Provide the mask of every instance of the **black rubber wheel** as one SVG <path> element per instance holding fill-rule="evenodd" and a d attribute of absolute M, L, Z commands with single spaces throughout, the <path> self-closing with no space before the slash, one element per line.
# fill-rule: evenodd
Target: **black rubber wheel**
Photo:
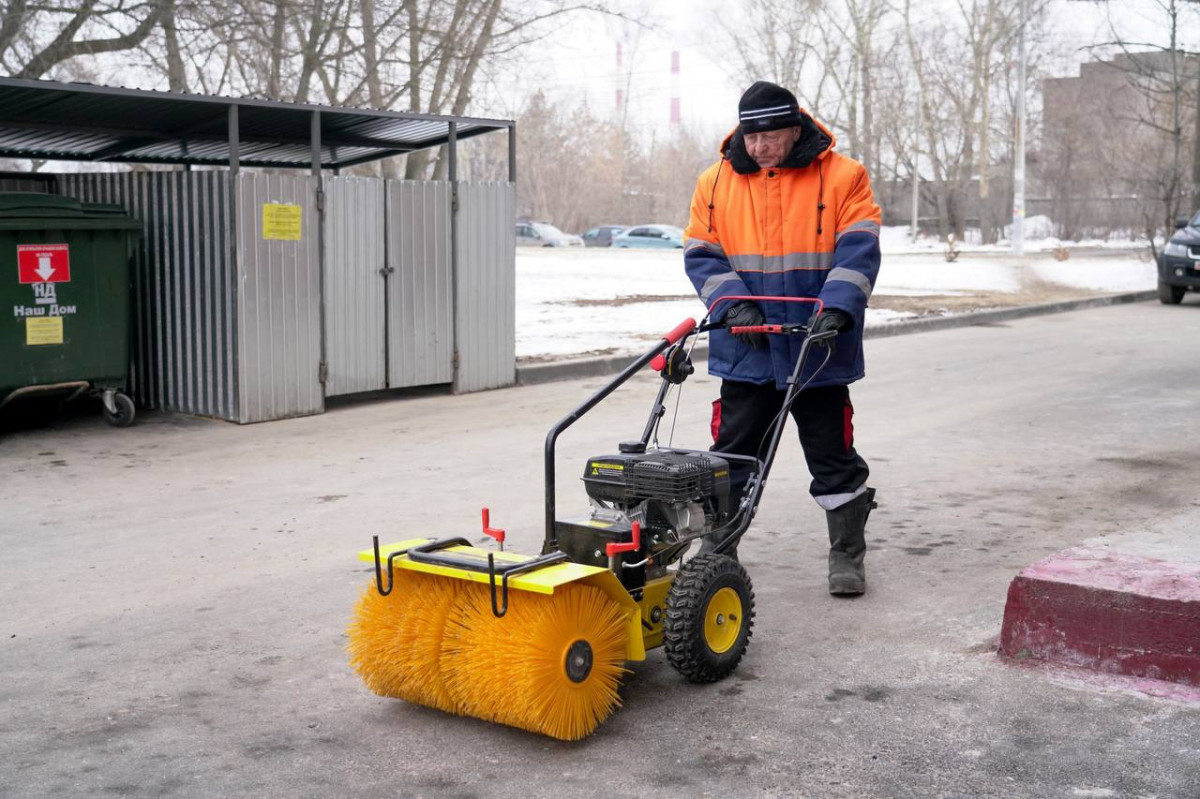
<path fill-rule="evenodd" d="M 1158 286 L 1158 298 L 1162 304 L 1180 304 L 1187 290 L 1183 287 L 1178 287 L 1159 281 Z"/>
<path fill-rule="evenodd" d="M 668 660 L 677 671 L 692 682 L 705 683 L 721 680 L 733 672 L 747 649 L 754 619 L 754 596 L 749 576 L 739 562 L 724 555 L 705 554 L 695 556 L 680 567 L 668 595 L 664 631 L 664 646 Z"/>
<path fill-rule="evenodd" d="M 117 427 L 127 427 L 133 423 L 136 413 L 135 407 L 132 399 L 121 393 L 116 393 L 113 398 L 116 409 L 115 413 L 110 412 L 105 405 L 103 411 L 105 419 L 110 425 Z"/>

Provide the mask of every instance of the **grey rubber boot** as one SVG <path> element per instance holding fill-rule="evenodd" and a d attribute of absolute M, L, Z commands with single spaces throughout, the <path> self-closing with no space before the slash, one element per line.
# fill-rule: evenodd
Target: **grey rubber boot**
<path fill-rule="evenodd" d="M 866 549 L 865 528 L 870 513 L 877 505 L 874 501 L 876 491 L 868 487 L 865 492 L 844 505 L 826 513 L 830 539 L 829 566 L 829 594 L 837 596 L 855 596 L 863 594 L 866 588 L 865 571 L 863 563 Z"/>

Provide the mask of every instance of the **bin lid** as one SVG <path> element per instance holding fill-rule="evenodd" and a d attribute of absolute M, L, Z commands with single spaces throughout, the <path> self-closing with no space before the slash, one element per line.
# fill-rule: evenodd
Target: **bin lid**
<path fill-rule="evenodd" d="M 108 229 L 141 230 L 141 223 L 132 217 L 120 205 L 82 202 L 74 198 L 55 194 L 32 192 L 0 192 L 0 230 L 57 228 L 64 229 Z"/>
<path fill-rule="evenodd" d="M 60 195 L 34 192 L 1 192 L 0 197 L 0 217 L 57 216 L 80 216 L 83 212 L 82 204 L 77 199 Z"/>

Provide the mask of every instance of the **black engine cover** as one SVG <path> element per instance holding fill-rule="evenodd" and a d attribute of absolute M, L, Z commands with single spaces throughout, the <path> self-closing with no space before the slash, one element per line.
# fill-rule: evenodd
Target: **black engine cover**
<path fill-rule="evenodd" d="M 627 507 L 648 499 L 670 502 L 702 502 L 706 499 L 714 499 L 721 512 L 725 511 L 729 490 L 729 467 L 727 461 L 708 453 L 698 451 L 680 452 L 661 451 L 645 453 L 624 453 L 590 458 L 585 467 L 583 479 L 589 497 Z"/>

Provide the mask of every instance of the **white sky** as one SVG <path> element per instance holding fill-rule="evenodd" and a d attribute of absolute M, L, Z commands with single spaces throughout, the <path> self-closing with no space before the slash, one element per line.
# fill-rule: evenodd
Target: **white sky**
<path fill-rule="evenodd" d="M 616 65 L 617 42 L 622 40 L 626 67 L 632 62 L 633 76 L 630 115 L 640 129 L 666 130 L 673 84 L 670 69 L 671 51 L 680 51 L 681 71 L 678 87 L 684 125 L 716 140 L 736 123 L 736 104 L 743 87 L 724 66 L 733 53 L 717 20 L 717 14 L 736 14 L 737 0 L 659 0 L 653 6 L 654 31 L 589 15 L 577 17 L 522 54 L 519 66 L 505 67 L 490 90 L 493 101 L 479 112 L 498 116 L 516 116 L 526 97 L 541 88 L 552 100 L 568 102 L 586 101 L 597 115 L 614 113 L 616 89 L 622 80 Z M 1049 21 L 1043 33 L 1050 37 L 1059 56 L 1045 66 L 1056 76 L 1077 74 L 1077 63 L 1094 58 L 1084 47 L 1111 40 L 1107 20 L 1111 15 L 1125 38 L 1166 44 L 1166 32 L 1160 0 L 1050 0 Z M 913 18 L 954 11 L 952 0 L 914 0 Z M 1187 34 L 1193 40 L 1200 39 L 1199 30 Z M 646 4 L 628 3 L 630 10 Z M 1190 44 L 1200 49 L 1200 40 Z"/>

